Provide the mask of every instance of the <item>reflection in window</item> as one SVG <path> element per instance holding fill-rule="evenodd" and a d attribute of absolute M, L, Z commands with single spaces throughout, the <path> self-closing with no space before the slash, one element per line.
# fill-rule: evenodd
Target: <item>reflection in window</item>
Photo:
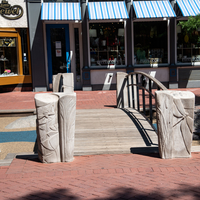
<path fill-rule="evenodd" d="M 6 37 L 0 37 L 0 76 L 4 76 L 17 75 L 18 73 L 17 59 L 16 38 Z"/>
<path fill-rule="evenodd" d="M 23 70 L 23 75 L 29 75 L 29 67 L 28 52 L 28 46 L 27 33 L 27 29 L 20 29 L 21 42 L 22 50 L 22 54 Z"/>
<path fill-rule="evenodd" d="M 117 23 L 90 23 L 89 29 L 90 43 L 90 50 L 91 66 L 110 66 L 121 65 L 125 65 L 125 56 L 124 35 L 124 25 L 121 21 Z"/>
<path fill-rule="evenodd" d="M 167 24 L 166 20 L 165 22 L 161 21 L 163 22 L 135 22 L 134 25 L 134 63 L 137 64 L 151 64 L 168 63 L 168 50 L 167 46 L 168 42 L 167 33 Z"/>
<path fill-rule="evenodd" d="M 200 29 L 195 30 L 197 31 L 187 32 L 187 30 L 182 29 L 178 24 L 176 29 L 177 31 L 177 63 L 185 63 L 196 62 L 200 62 L 200 45 L 199 41 L 200 35 Z"/>

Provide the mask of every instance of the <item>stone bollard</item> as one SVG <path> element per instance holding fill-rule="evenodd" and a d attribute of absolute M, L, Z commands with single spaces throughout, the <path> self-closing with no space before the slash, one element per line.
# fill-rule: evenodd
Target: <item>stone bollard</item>
<path fill-rule="evenodd" d="M 156 91 L 156 104 L 157 120 L 158 136 L 159 152 L 161 157 L 166 159 L 173 158 L 190 157 L 191 155 L 192 138 L 194 118 L 195 95 L 191 92 L 187 91 L 175 91 L 165 90 L 163 91 Z"/>
<path fill-rule="evenodd" d="M 35 100 L 37 116 L 37 130 L 38 152 L 38 156 L 41 162 L 45 163 L 60 162 L 69 162 L 73 160 L 74 148 L 75 121 L 76 111 L 76 93 L 70 93 L 68 94 L 64 93 L 45 93 L 41 94 L 35 94 Z"/>
<path fill-rule="evenodd" d="M 42 94 L 36 94 L 35 96 L 35 100 L 37 116 L 36 125 L 37 123 L 37 132 L 38 152 L 38 156 L 41 162 L 45 163 L 60 162 L 60 153 L 59 140 L 58 119 L 58 115 L 57 110 L 59 97 L 58 96 L 53 94 L 44 93 Z"/>

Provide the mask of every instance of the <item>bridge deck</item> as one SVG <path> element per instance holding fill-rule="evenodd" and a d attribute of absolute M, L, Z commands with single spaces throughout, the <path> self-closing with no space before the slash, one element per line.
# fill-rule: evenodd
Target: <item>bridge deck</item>
<path fill-rule="evenodd" d="M 107 154 L 112 153 L 122 153 L 139 152 L 146 151 L 150 152 L 155 151 L 157 152 L 158 142 L 157 135 L 156 133 L 142 115 L 133 109 L 93 109 L 89 110 L 77 110 L 76 117 L 75 143 L 75 155 Z"/>

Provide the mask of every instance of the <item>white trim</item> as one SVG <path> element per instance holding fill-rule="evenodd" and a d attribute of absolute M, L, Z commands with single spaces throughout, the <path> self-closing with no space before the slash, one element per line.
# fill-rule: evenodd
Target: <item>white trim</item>
<path fill-rule="evenodd" d="M 131 33 L 132 41 L 132 65 L 134 66 L 135 63 L 134 58 L 134 24 L 133 26 L 134 22 L 132 20 L 131 25 L 131 31 L 132 35 Z"/>
<path fill-rule="evenodd" d="M 147 18 L 149 19 L 144 18 L 138 19 L 136 18 L 131 21 L 135 22 L 149 22 L 153 21 L 151 22 L 158 21 L 164 21 L 169 20 L 172 18 L 168 18 L 164 17 L 165 18 Z"/>
<path fill-rule="evenodd" d="M 89 29 L 89 22 L 87 19 L 87 31 L 88 45 L 88 64 L 89 66 L 87 67 L 91 67 L 90 54 L 90 42 Z"/>
<path fill-rule="evenodd" d="M 126 21 L 124 21 L 124 42 L 125 48 L 124 46 L 125 54 L 125 64 L 127 67 L 127 31 L 126 24 L 127 26 Z"/>
<path fill-rule="evenodd" d="M 110 23 L 123 22 L 127 20 L 125 19 L 112 19 L 108 20 L 88 20 L 90 24 L 91 23 Z"/>
<path fill-rule="evenodd" d="M 46 30 L 46 25 L 47 24 L 43 23 L 43 34 L 44 42 L 43 40 L 44 45 L 44 49 L 45 59 L 45 64 L 46 78 L 46 83 L 48 90 L 49 88 L 49 83 L 48 68 L 48 60 L 47 49 L 47 45 Z"/>
<path fill-rule="evenodd" d="M 168 18 L 167 23 L 167 34 L 168 34 L 167 38 L 168 42 L 167 40 L 168 55 L 168 64 L 170 64 L 170 21 Z"/>

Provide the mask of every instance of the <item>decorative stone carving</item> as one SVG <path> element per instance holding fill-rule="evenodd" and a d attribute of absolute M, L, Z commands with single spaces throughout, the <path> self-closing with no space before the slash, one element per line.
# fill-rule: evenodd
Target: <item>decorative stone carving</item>
<path fill-rule="evenodd" d="M 43 93 L 45 94 L 37 94 L 35 95 L 35 99 L 37 114 L 37 118 L 36 122 L 37 126 L 37 131 L 38 151 L 38 155 L 41 162 L 47 163 L 56 162 L 60 162 L 60 152 L 59 141 L 58 120 L 57 108 L 58 106 L 58 96 L 57 96 L 53 94 Z"/>
<path fill-rule="evenodd" d="M 73 73 L 58 73 L 57 75 L 53 75 L 53 92 L 57 92 L 72 93 L 74 92 L 74 80 Z"/>
<path fill-rule="evenodd" d="M 70 93 L 72 94 L 67 94 L 60 96 L 59 103 L 59 127 L 60 141 L 61 161 L 64 162 L 69 162 L 73 160 L 74 148 L 74 141 L 75 127 L 76 107 L 76 93 Z"/>
<path fill-rule="evenodd" d="M 63 86 L 62 86 L 64 94 L 65 93 L 70 93 L 74 92 L 74 80 L 73 73 L 64 73 L 62 74 L 63 80 Z"/>
<path fill-rule="evenodd" d="M 60 90 L 61 86 L 60 88 L 60 83 L 61 75 L 63 74 L 59 73 L 57 75 L 53 75 L 53 92 L 61 92 Z"/>
<path fill-rule="evenodd" d="M 190 157 L 191 155 L 192 135 L 193 131 L 194 113 L 195 95 L 191 92 L 187 91 L 172 91 L 167 90 L 163 91 L 156 91 L 156 106 L 157 118 L 158 136 L 159 150 L 161 158 L 171 158 L 186 157 Z"/>
<path fill-rule="evenodd" d="M 37 131 L 38 151 L 38 155 L 41 162 L 49 163 L 54 162 L 69 162 L 73 160 L 74 148 L 75 121 L 76 111 L 76 93 L 68 93 L 70 94 L 62 93 L 44 93 L 42 94 L 36 94 L 35 99 L 37 115 Z"/>

